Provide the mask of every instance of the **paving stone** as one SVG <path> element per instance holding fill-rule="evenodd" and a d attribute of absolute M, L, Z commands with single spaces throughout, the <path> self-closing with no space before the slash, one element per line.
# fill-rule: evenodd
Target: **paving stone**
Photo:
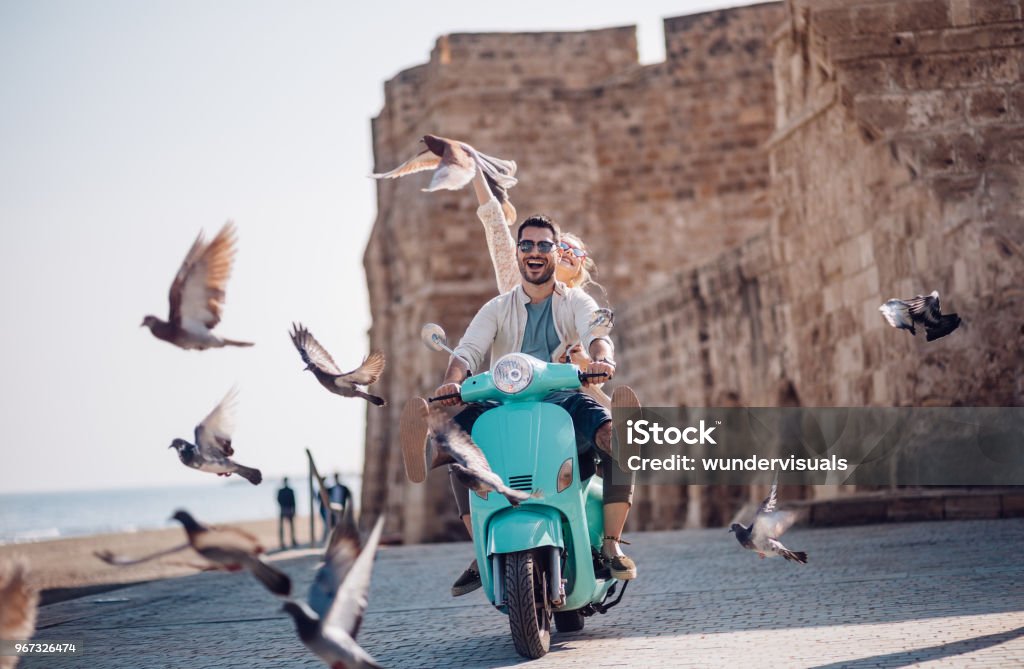
<path fill-rule="evenodd" d="M 803 566 L 776 560 L 760 560 L 721 529 L 634 533 L 631 554 L 638 562 L 640 577 L 630 585 L 621 605 L 605 615 L 588 618 L 583 632 L 553 635 L 550 653 L 530 667 L 696 667 L 749 665 L 752 651 L 758 666 L 810 667 L 943 666 L 1019 667 L 1024 660 L 1024 560 L 1024 519 L 907 523 L 819 529 L 796 528 L 785 535 L 788 547 L 809 552 L 810 563 Z M 300 644 L 279 602 L 246 575 L 208 573 L 149 583 L 41 608 L 38 640 L 80 640 L 85 652 L 73 658 L 23 658 L 21 668 L 104 667 L 259 668 L 322 666 Z M 368 611 L 358 641 L 386 667 L 437 668 L 512 667 L 524 663 L 513 649 L 506 617 L 489 605 L 480 591 L 454 600 L 447 591 L 471 555 L 469 543 L 382 548 L 377 558 Z M 293 577 L 298 595 L 304 594 L 316 568 L 314 557 L 279 562 Z"/>

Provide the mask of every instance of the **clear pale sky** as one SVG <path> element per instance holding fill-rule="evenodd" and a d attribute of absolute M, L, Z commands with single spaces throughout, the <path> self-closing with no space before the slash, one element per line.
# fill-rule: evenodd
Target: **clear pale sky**
<path fill-rule="evenodd" d="M 518 2 L 335 2 L 0 0 L 0 308 L 0 493 L 45 490 L 74 490 L 223 481 L 182 467 L 168 446 L 174 436 L 191 438 L 193 428 L 235 383 L 241 391 L 235 440 L 237 460 L 262 469 L 266 477 L 305 471 L 303 447 L 310 447 L 325 471 L 361 472 L 366 403 L 330 395 L 306 372 L 286 333 L 293 319 L 304 322 L 346 370 L 365 356 L 370 321 L 361 257 L 376 213 L 369 122 L 383 105 L 383 83 L 403 69 L 426 62 L 438 35 L 455 32 L 574 30 L 638 24 L 642 62 L 663 59 L 662 18 L 746 3 L 719 0 L 588 3 Z M 156 339 L 138 325 L 147 313 L 166 318 L 168 285 L 199 229 L 213 235 L 229 217 L 239 225 L 239 247 L 219 334 L 257 342 L 253 349 L 186 352 Z"/>

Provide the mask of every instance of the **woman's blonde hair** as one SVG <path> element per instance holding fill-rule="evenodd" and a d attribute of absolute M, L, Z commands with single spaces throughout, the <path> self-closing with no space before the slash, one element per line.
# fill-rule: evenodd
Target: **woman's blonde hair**
<path fill-rule="evenodd" d="M 587 253 L 580 265 L 579 271 L 573 278 L 566 282 L 567 287 L 585 289 L 592 284 L 604 292 L 603 287 L 593 279 L 593 275 L 597 272 L 596 264 L 592 259 L 586 246 L 578 236 L 572 233 L 566 233 L 562 232 L 560 239 L 582 250 Z"/>

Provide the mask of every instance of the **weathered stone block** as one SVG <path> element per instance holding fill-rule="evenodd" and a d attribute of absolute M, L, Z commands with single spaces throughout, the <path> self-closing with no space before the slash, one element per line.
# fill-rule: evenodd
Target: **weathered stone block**
<path fill-rule="evenodd" d="M 895 13 L 893 3 L 852 7 L 850 11 L 853 13 L 853 32 L 859 34 L 891 33 L 897 31 Z"/>
<path fill-rule="evenodd" d="M 1005 89 L 1001 88 L 990 87 L 971 91 L 967 99 L 967 112 L 969 121 L 973 124 L 984 124 L 1003 120 L 1009 112 L 1009 104 Z"/>
<path fill-rule="evenodd" d="M 841 525 L 848 525 L 860 523 L 867 523 L 884 522 L 888 520 L 887 502 L 883 500 L 874 500 L 859 499 L 850 501 L 836 500 L 812 504 L 807 524 L 820 526 Z"/>
<path fill-rule="evenodd" d="M 898 31 L 919 31 L 940 29 L 950 26 L 950 0 L 901 0 L 893 3 L 894 19 L 893 28 Z"/>
<path fill-rule="evenodd" d="M 916 39 L 914 33 L 906 32 L 891 34 L 854 35 L 842 39 L 835 39 L 828 44 L 828 53 L 831 60 L 838 62 L 860 59 L 873 59 L 886 56 L 895 56 L 912 54 L 916 52 Z"/>
<path fill-rule="evenodd" d="M 1011 87 L 1008 91 L 1008 101 L 1011 113 L 1011 117 L 1016 120 L 1024 120 L 1024 84 Z"/>
<path fill-rule="evenodd" d="M 1020 517 L 1024 516 L 1024 491 L 1017 491 L 1013 492 L 1008 492 L 1001 495 L 1001 501 L 1002 517 L 1010 518 L 1011 517 Z"/>
<path fill-rule="evenodd" d="M 1021 20 L 1021 5 L 1019 0 L 970 0 L 971 22 L 975 24 L 983 24 L 1001 22 L 1017 21 Z"/>
<path fill-rule="evenodd" d="M 854 102 L 854 110 L 857 117 L 864 120 L 883 132 L 889 132 L 901 130 L 908 122 L 908 114 L 909 100 L 903 96 L 865 96 L 857 96 Z"/>
<path fill-rule="evenodd" d="M 973 494 L 954 495 L 944 497 L 944 515 L 946 519 L 970 519 L 999 518 L 1001 514 L 1001 500 L 999 495 Z"/>
<path fill-rule="evenodd" d="M 958 26 L 965 26 L 971 24 L 971 8 L 970 6 L 971 0 L 950 0 L 950 18 L 953 25 Z"/>
<path fill-rule="evenodd" d="M 935 130 L 941 128 L 960 126 L 964 121 L 964 104 L 961 92 L 928 91 L 908 94 L 904 99 L 906 119 L 901 129 L 916 131 L 921 130 Z M 897 129 L 898 125 L 892 128 Z"/>
<path fill-rule="evenodd" d="M 852 34 L 854 27 L 854 18 L 851 9 L 847 7 L 836 7 L 812 12 L 810 26 L 811 30 L 827 37 L 840 37 Z"/>
<path fill-rule="evenodd" d="M 922 497 L 916 498 L 908 497 L 891 499 L 888 510 L 888 517 L 889 521 L 902 522 L 932 520 L 943 520 L 945 508 L 943 497 Z"/>
<path fill-rule="evenodd" d="M 1024 124 L 1005 125 L 993 128 L 986 128 L 983 137 L 980 150 L 990 165 L 1007 165 L 1024 166 Z"/>

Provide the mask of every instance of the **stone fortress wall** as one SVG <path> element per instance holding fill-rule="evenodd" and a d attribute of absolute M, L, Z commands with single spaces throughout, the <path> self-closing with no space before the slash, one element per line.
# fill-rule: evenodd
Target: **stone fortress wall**
<path fill-rule="evenodd" d="M 428 63 L 400 73 L 386 84 L 386 104 L 373 124 L 376 167 L 385 170 L 408 158 L 425 132 L 466 139 L 488 153 L 517 160 L 521 182 L 510 194 L 521 216 L 545 212 L 588 242 L 606 292 L 595 296 L 616 309 L 617 380 L 631 384 L 646 404 L 661 406 L 816 406 L 1021 405 L 1024 395 L 1024 42 L 1020 0 L 790 0 L 667 19 L 665 62 L 640 66 L 633 27 L 570 33 L 454 34 L 439 38 Z M 443 470 L 419 486 L 406 482 L 397 441 L 398 417 L 405 399 L 436 388 L 448 360 L 423 348 L 417 337 L 422 322 L 439 321 L 456 341 L 478 307 L 497 292 L 472 191 L 423 194 L 424 175 L 378 184 L 378 216 L 364 257 L 372 311 L 371 346 L 388 351 L 389 365 L 377 389 L 391 400 L 388 408 L 368 410 L 362 506 L 372 515 L 387 511 L 390 526 L 409 542 L 463 537 Z M 647 529 L 724 524 L 741 504 L 764 494 L 763 487 L 639 488 L 630 527 Z M 888 328 L 876 309 L 884 300 L 936 290 L 965 321 L 955 335 L 931 343 Z M 845 491 L 817 487 L 792 494 L 835 495 Z"/>

